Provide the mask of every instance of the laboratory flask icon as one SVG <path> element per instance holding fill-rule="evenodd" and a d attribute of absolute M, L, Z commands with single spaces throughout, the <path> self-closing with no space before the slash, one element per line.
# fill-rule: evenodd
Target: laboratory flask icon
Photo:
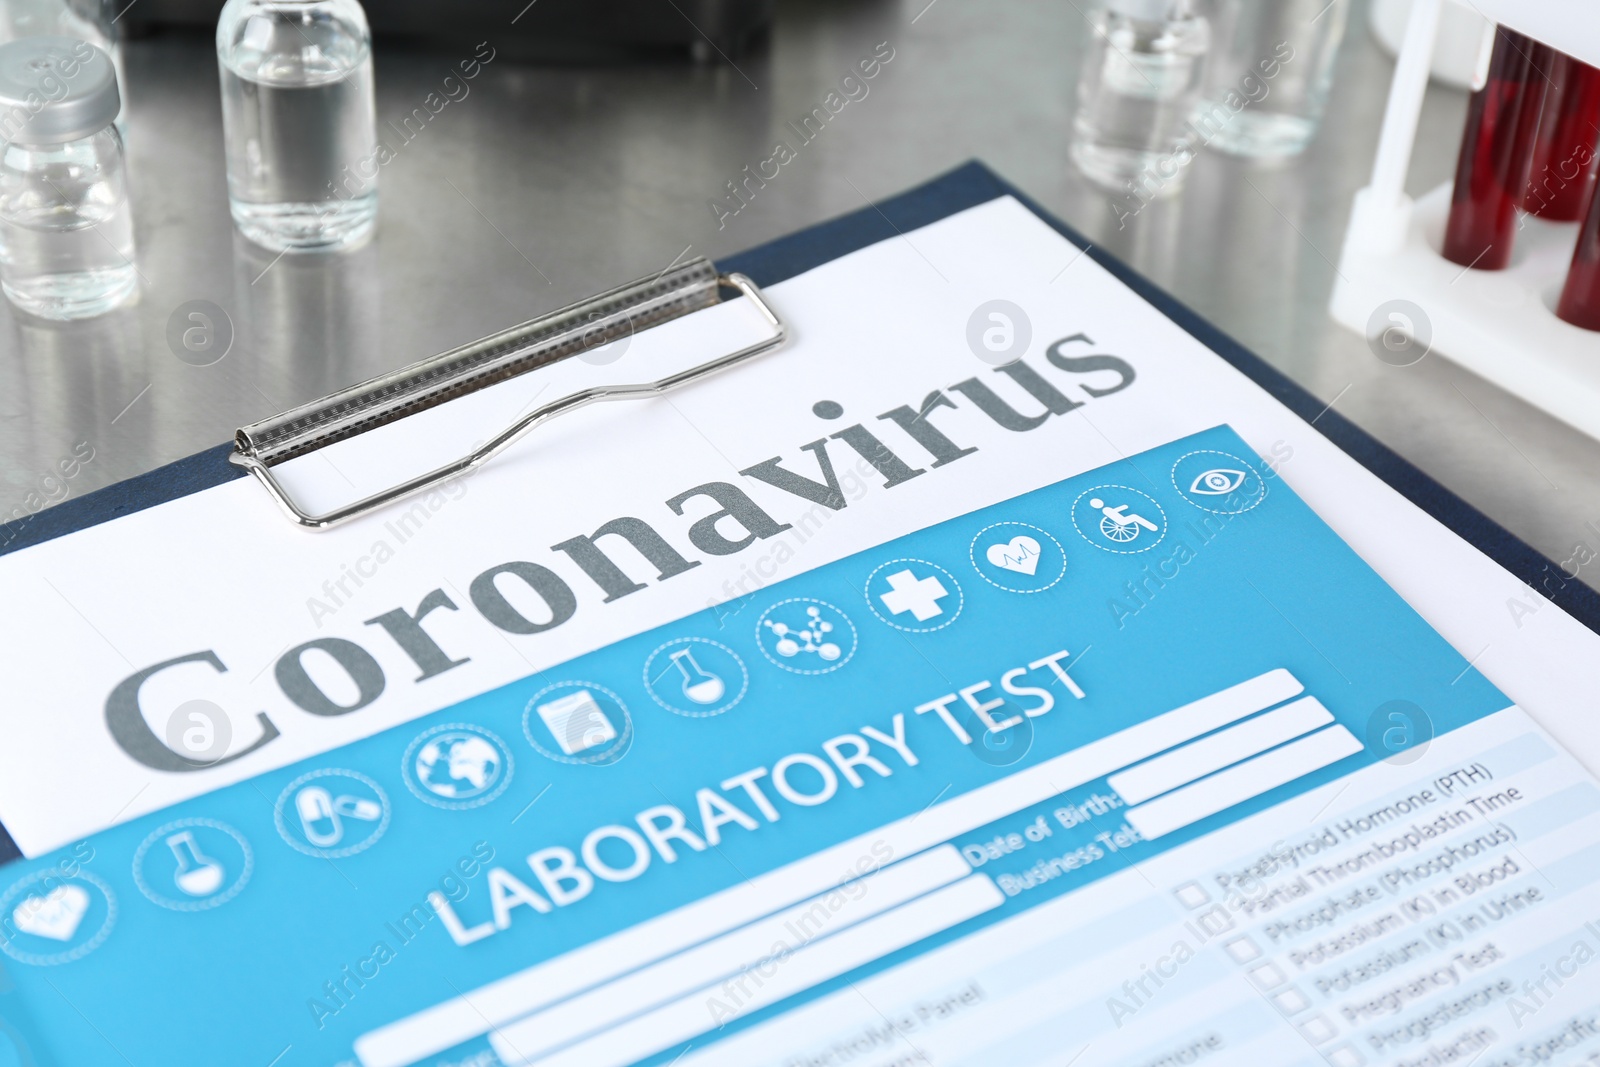
<path fill-rule="evenodd" d="M 659 704 L 674 713 L 690 717 L 707 717 L 727 711 L 741 700 L 748 685 L 748 673 L 741 658 L 725 645 L 705 638 L 687 637 L 669 641 L 656 648 L 646 660 L 643 681 L 652 698 Z"/>
<path fill-rule="evenodd" d="M 226 871 L 222 864 L 207 856 L 201 849 L 192 830 L 186 829 L 166 837 L 165 843 L 172 853 L 177 863 L 173 878 L 178 889 L 192 897 L 207 897 L 218 891 L 225 883 Z"/>
<path fill-rule="evenodd" d="M 156 904 L 173 911 L 196 912 L 221 906 L 238 895 L 251 878 L 254 862 L 252 850 L 244 837 L 234 827 L 210 818 L 187 818 L 164 824 L 145 837 L 135 852 L 132 867 L 133 878 L 143 895 Z"/>
<path fill-rule="evenodd" d="M 726 691 L 726 685 L 720 676 L 705 670 L 695 659 L 692 649 L 686 647 L 669 652 L 669 659 L 682 675 L 681 691 L 684 697 L 697 704 L 708 705 L 717 703 Z"/>

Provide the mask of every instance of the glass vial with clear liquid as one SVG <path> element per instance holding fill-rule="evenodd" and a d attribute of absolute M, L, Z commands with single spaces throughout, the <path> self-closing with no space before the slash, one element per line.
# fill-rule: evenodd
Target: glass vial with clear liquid
<path fill-rule="evenodd" d="M 35 36 L 58 36 L 87 41 L 109 54 L 118 72 L 119 87 L 126 98 L 126 75 L 120 50 L 116 38 L 115 13 L 109 5 L 81 0 L 0 0 L 0 44 Z M 127 135 L 120 114 L 118 121 L 119 133 Z"/>
<path fill-rule="evenodd" d="M 0 287 L 15 306 L 42 318 L 65 320 L 93 317 L 128 302 L 138 292 L 133 227 L 122 141 L 113 123 L 121 108 L 116 75 L 110 56 L 87 42 L 59 36 L 35 36 L 0 46 L 0 255 Z"/>
<path fill-rule="evenodd" d="M 1195 0 L 1108 0 L 1106 6 L 1091 13 L 1093 35 L 1080 77 L 1071 156 L 1078 168 L 1095 183 L 1120 191 L 1131 186 L 1143 200 L 1175 191 L 1194 150 L 1188 121 L 1201 88 L 1204 63 L 1210 43 L 1209 23 L 1196 9 Z"/>
<path fill-rule="evenodd" d="M 219 18 L 216 41 L 220 68 L 230 204 L 234 221 L 246 238 L 273 251 L 335 250 L 356 245 L 369 235 L 376 221 L 379 158 L 376 144 L 371 35 L 359 0 L 228 0 Z"/>
<path fill-rule="evenodd" d="M 1203 97 L 1193 123 L 1211 148 L 1238 156 L 1269 159 L 1295 155 L 1305 150 L 1313 139 L 1324 114 L 1333 82 L 1334 66 L 1349 16 L 1350 0 L 1219 0 L 1213 20 L 1215 39 Z"/>

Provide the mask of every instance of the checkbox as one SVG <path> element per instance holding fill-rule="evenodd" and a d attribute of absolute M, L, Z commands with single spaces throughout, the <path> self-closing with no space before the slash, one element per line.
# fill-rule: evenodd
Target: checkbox
<path fill-rule="evenodd" d="M 1263 991 L 1275 988 L 1285 983 L 1286 977 L 1280 968 L 1274 963 L 1269 962 L 1259 965 L 1246 972 L 1250 980 L 1258 989 Z"/>
<path fill-rule="evenodd" d="M 1206 889 L 1196 882 L 1191 881 L 1180 886 L 1174 891 L 1179 901 L 1189 910 L 1195 910 L 1210 902 L 1211 898 Z"/>
<path fill-rule="evenodd" d="M 1325 1016 L 1318 1014 L 1298 1023 L 1297 1028 L 1306 1039 L 1313 1044 L 1322 1044 L 1337 1036 L 1337 1029 Z"/>
<path fill-rule="evenodd" d="M 1334 1067 L 1360 1067 L 1365 1061 L 1361 1053 L 1349 1044 L 1341 1044 L 1329 1050 L 1326 1054 L 1327 1061 Z"/>
<path fill-rule="evenodd" d="M 1308 1009 L 1311 1005 L 1309 998 L 1295 987 L 1291 986 L 1284 990 L 1272 995 L 1271 999 L 1285 1015 L 1293 1015 Z"/>
<path fill-rule="evenodd" d="M 1223 947 L 1229 956 L 1237 963 L 1242 964 L 1251 962 L 1261 957 L 1262 952 L 1258 945 L 1248 936 L 1239 936 L 1225 943 Z"/>
<path fill-rule="evenodd" d="M 1197 917 L 1198 924 L 1205 932 L 1208 937 L 1215 937 L 1233 928 L 1235 922 L 1222 905 L 1215 905 Z"/>

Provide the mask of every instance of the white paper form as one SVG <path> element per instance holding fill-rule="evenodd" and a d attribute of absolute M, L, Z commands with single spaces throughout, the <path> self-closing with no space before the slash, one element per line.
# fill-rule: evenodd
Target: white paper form
<path fill-rule="evenodd" d="M 787 349 L 660 400 L 588 408 L 545 427 L 465 483 L 320 535 L 292 527 L 251 479 L 235 481 L 0 558 L 0 587 L 13 607 L 0 618 L 0 669 L 9 697 L 0 708 L 0 819 L 27 855 L 419 716 L 650 627 L 928 525 L 1224 422 L 1233 426 L 1323 518 L 1472 663 L 1593 769 L 1600 766 L 1600 638 L 1546 602 L 1527 615 L 1507 606 L 1531 601 L 1520 582 L 1387 486 L 1008 197 L 843 257 L 767 290 L 795 331 Z M 638 380 L 724 352 L 761 332 L 753 313 L 735 302 L 636 335 L 613 364 L 570 361 L 289 463 L 282 474 L 314 506 L 325 506 L 438 463 L 504 425 L 516 411 L 596 380 Z M 966 342 L 967 317 L 978 304 L 999 297 L 1026 309 L 1034 340 L 1024 360 L 1080 405 L 1023 432 L 1005 429 L 948 388 L 977 376 L 1019 411 L 1037 412 L 1038 401 L 975 357 Z M 134 674 L 183 657 L 194 658 L 150 676 L 138 696 L 151 736 L 166 739 L 173 716 L 188 700 L 208 700 L 228 713 L 232 761 L 180 774 L 139 761 L 108 729 L 107 698 Z M 382 691 L 349 713 L 312 713 L 285 694 L 279 670 L 285 651 L 327 639 L 356 644 L 381 668 Z M 473 609 L 472 582 L 488 570 L 518 560 L 559 573 L 576 597 L 572 618 L 542 633 L 510 634 Z M 695 567 L 668 577 L 624 548 L 614 555 L 640 590 L 613 599 L 558 546 L 624 516 L 641 519 Z M 835 510 L 740 473 L 771 458 L 815 481 L 822 477 L 809 444 L 859 424 L 921 475 L 894 484 L 842 440 L 829 441 L 845 505 Z M 673 509 L 666 501 L 713 482 L 735 486 L 777 523 L 795 527 L 722 556 L 697 549 L 689 531 L 719 506 L 703 494 Z M 456 605 L 427 615 L 427 632 L 460 667 L 418 681 L 419 665 L 371 620 L 399 608 L 411 613 L 436 589 Z M 969 454 L 943 465 L 883 415 L 942 388 L 956 403 L 930 419 Z M 1046 347 L 1079 334 L 1071 352 L 1115 354 L 1137 372 L 1124 388 L 1115 369 L 1062 375 L 1043 359 Z M 319 651 L 299 661 L 335 709 L 369 696 Z M 538 625 L 549 606 L 502 578 L 502 598 Z M 826 399 L 840 406 L 838 419 L 821 419 L 813 406 Z M 727 518 L 718 529 L 737 540 L 740 525 Z"/>

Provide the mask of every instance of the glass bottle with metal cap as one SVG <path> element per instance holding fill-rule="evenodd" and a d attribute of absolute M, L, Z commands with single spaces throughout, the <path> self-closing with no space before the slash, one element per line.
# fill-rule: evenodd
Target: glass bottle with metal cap
<path fill-rule="evenodd" d="M 0 45 L 0 261 L 0 286 L 11 303 L 34 315 L 54 319 L 76 319 L 101 314 L 130 300 L 137 291 L 133 230 L 122 143 L 113 123 L 121 107 L 116 76 L 108 54 L 86 42 L 65 37 L 39 36 Z"/>
<path fill-rule="evenodd" d="M 86 41 L 110 55 L 117 70 L 120 90 L 126 100 L 127 77 L 116 30 L 117 11 L 124 8 L 126 4 L 85 3 L 80 0 L 3 0 L 0 4 L 0 44 L 35 36 L 63 36 Z M 119 132 L 126 136 L 126 128 L 119 115 Z"/>

